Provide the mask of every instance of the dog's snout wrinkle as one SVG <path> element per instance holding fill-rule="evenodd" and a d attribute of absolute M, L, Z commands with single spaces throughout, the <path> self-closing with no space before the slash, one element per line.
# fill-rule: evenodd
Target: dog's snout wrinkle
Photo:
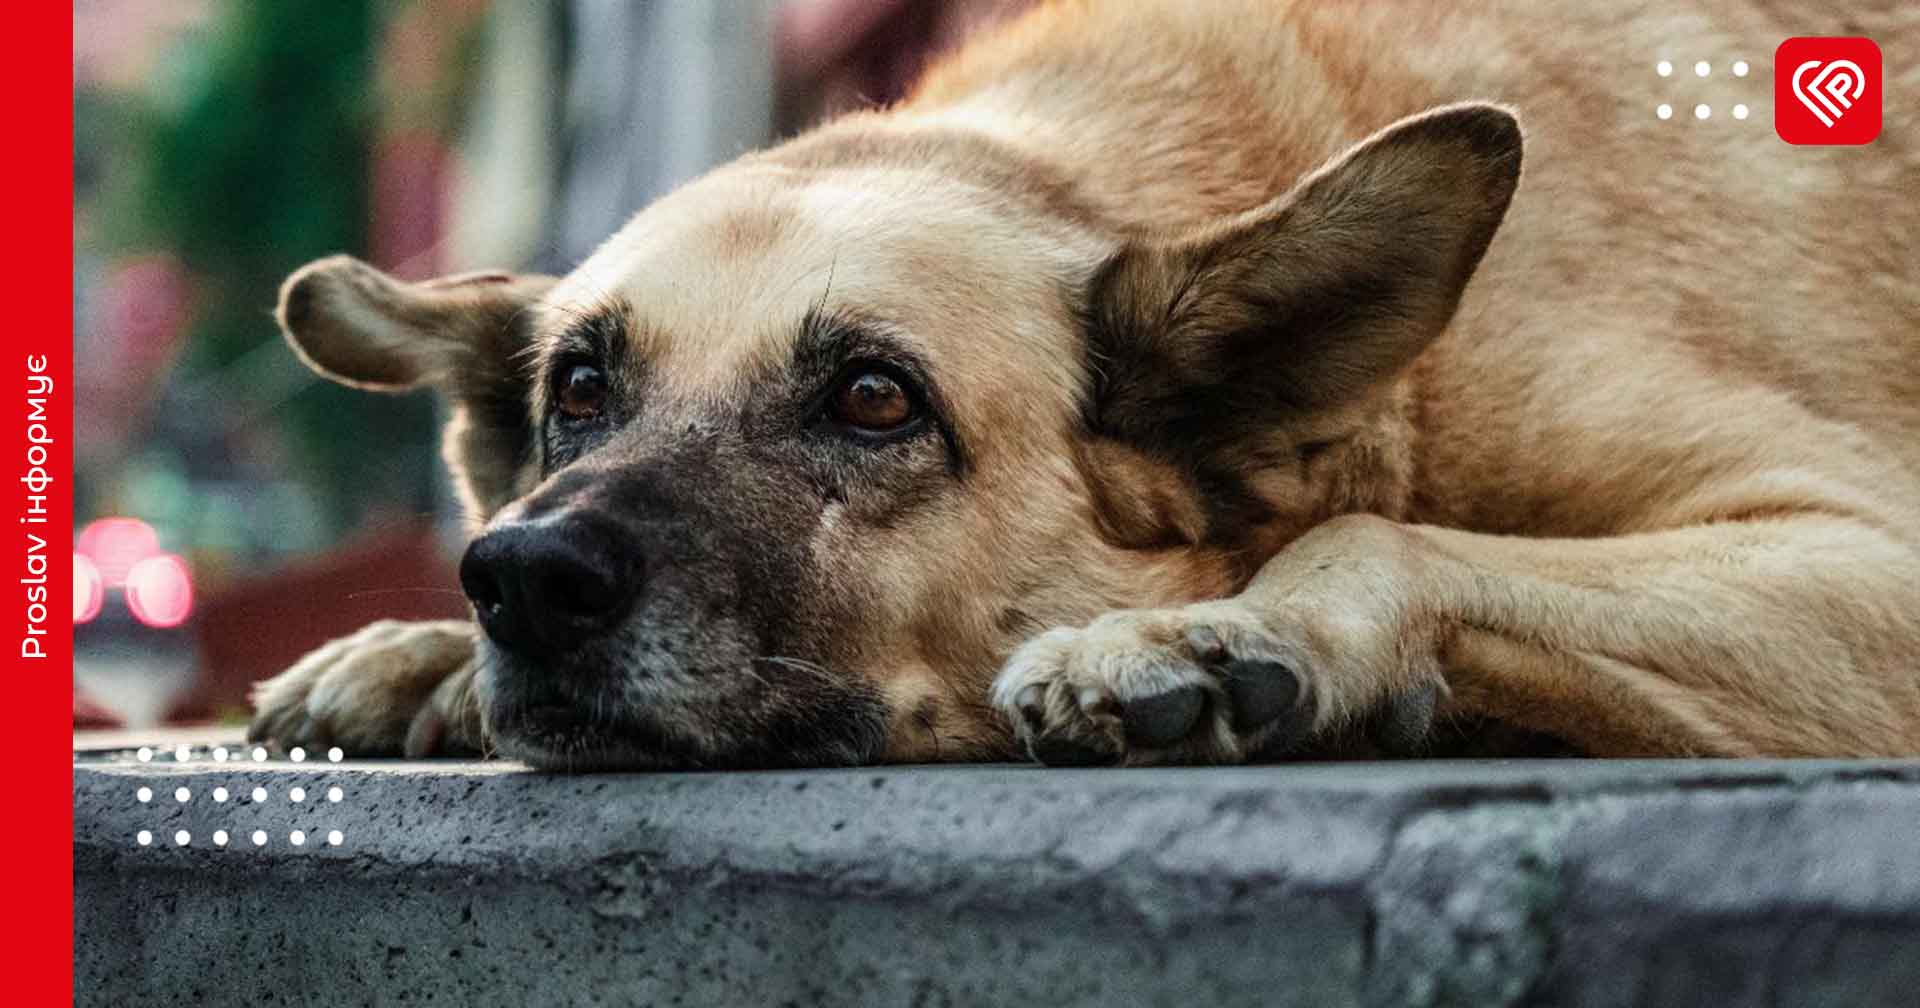
<path fill-rule="evenodd" d="M 500 525 L 471 543 L 460 564 L 460 581 L 489 637 L 508 651 L 565 653 L 606 632 L 625 616 L 640 593 L 643 572 L 637 555 L 614 530 L 580 516 L 549 516 L 536 520 Z"/>

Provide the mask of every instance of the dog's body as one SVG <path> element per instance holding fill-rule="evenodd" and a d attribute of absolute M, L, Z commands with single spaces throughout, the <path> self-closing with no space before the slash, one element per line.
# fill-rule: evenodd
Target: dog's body
<path fill-rule="evenodd" d="M 549 765 L 666 765 L 998 758 L 1025 746 L 1048 760 L 1225 761 L 1328 743 L 1361 724 L 1395 747 L 1418 742 L 1434 715 L 1492 719 L 1602 754 L 1880 754 L 1920 752 L 1920 159 L 1896 123 L 1870 148 L 1789 148 L 1771 135 L 1768 54 L 1781 37 L 1822 32 L 1752 4 L 1667 4 L 1055 3 L 947 61 L 898 109 L 853 116 L 722 169 L 647 210 L 570 277 L 402 286 L 348 261 L 319 263 L 288 282 L 282 322 L 316 368 L 369 385 L 439 384 L 459 409 L 448 452 L 489 532 L 471 555 L 490 642 L 462 623 L 380 627 L 332 646 L 262 688 L 256 734 L 289 742 L 322 735 L 369 750 L 485 744 Z M 647 595 L 579 656 L 528 662 L 553 635 L 512 622 L 528 531 L 637 506 L 691 547 L 648 547 Z M 860 450 L 783 432 L 773 407 L 810 355 L 859 360 L 870 342 L 892 380 L 925 416 Z M 1848 28 L 1898 52 L 1920 45 L 1920 24 L 1890 3 Z M 588 728 L 545 721 L 554 705 L 596 708 Z M 1473 98 L 1510 104 L 1526 122 L 1526 178 L 1511 118 Z M 575 442 L 552 420 L 591 392 Z M 608 663 L 626 670 L 618 688 L 576 684 Z M 1897 72 L 1886 80 L 1888 109 L 1920 92 Z M 533 385 L 508 361 L 531 343 Z M 601 615 L 575 604 L 560 626 Z"/>

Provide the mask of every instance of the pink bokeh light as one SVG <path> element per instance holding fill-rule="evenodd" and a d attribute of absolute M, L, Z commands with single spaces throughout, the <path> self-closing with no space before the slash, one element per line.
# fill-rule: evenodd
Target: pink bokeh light
<path fill-rule="evenodd" d="M 159 554 L 140 561 L 128 572 L 126 580 L 126 597 L 129 608 L 137 619 L 150 627 L 167 628 L 183 624 L 192 612 L 193 596 L 190 573 L 184 560 L 175 554 Z"/>

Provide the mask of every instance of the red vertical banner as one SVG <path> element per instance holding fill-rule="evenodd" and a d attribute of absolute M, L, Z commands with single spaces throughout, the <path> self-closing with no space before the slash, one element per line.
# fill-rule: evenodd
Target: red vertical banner
<path fill-rule="evenodd" d="M 4 514 L 0 563 L 5 564 L 4 640 L 0 641 L 12 669 L 1 708 L 9 769 L 9 827 L 0 831 L 0 849 L 12 914 L 31 926 L 10 929 L 5 943 L 10 1004 L 57 1005 L 72 1001 L 72 792 L 71 788 L 73 435 L 72 14 L 67 6 L 31 2 L 8 10 L 13 47 L 0 66 L 0 87 L 11 97 L 13 138 L 4 165 L 10 235 L 4 276 L 10 305 L 8 334 L 0 340 L 0 426 Z"/>

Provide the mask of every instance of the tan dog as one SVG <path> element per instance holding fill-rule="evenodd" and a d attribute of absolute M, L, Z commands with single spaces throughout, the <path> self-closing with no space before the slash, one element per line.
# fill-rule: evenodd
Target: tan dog
<path fill-rule="evenodd" d="M 1920 26 L 1893 2 L 1849 10 L 1889 55 L 1886 133 L 1868 148 L 1790 148 L 1770 134 L 1768 54 L 1782 37 L 1821 31 L 1758 3 L 1669 4 L 1168 2 L 1048 5 L 947 60 L 897 109 L 851 116 L 715 171 L 645 210 L 565 279 L 472 276 L 410 286 L 345 258 L 309 265 L 282 290 L 281 322 L 309 364 L 343 381 L 384 389 L 433 384 L 457 408 L 446 451 L 483 530 L 462 566 L 481 624 L 380 625 L 329 646 L 259 689 L 256 737 L 374 751 L 488 748 L 544 766 L 706 766 L 1005 758 L 1022 750 L 1051 762 L 1236 761 L 1259 753 L 1322 752 L 1357 737 L 1418 749 L 1430 724 L 1523 728 L 1598 754 L 1912 754 L 1920 749 L 1920 157 L 1900 115 L 1920 99 L 1920 79 L 1892 55 L 1920 50 Z M 1660 58 L 1713 61 L 1710 79 L 1657 77 Z M 1721 109 L 1712 121 L 1655 118 L 1658 103 Z"/>

